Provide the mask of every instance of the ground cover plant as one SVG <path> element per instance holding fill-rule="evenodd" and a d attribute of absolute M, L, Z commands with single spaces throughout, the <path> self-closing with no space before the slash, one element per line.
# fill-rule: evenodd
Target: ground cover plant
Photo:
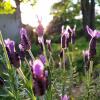
<path fill-rule="evenodd" d="M 0 33 L 0 46 L 1 44 L 0 51 L 0 99 L 3 100 L 99 100 L 100 96 L 100 54 L 99 49 L 100 51 L 100 45 L 98 41 L 97 41 L 100 36 L 100 32 L 96 30 L 93 31 L 89 26 L 86 26 L 87 34 L 91 35 L 90 36 L 90 40 L 88 41 L 83 37 L 77 40 L 76 39 L 76 24 L 73 28 L 69 28 L 71 27 L 67 25 L 65 30 L 65 26 L 62 26 L 62 31 L 60 35 L 61 41 L 61 42 L 52 44 L 52 40 L 48 39 L 44 40 L 43 28 L 39 19 L 39 25 L 37 28 L 38 41 L 39 45 L 31 43 L 27 33 L 27 31 L 24 26 L 21 28 L 20 33 L 20 40 L 18 45 L 12 40 L 8 38 L 9 39 L 3 39 L 1 32 Z"/>

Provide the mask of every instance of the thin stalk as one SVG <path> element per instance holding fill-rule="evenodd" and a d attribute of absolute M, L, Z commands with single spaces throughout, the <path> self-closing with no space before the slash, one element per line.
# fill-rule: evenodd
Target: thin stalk
<path fill-rule="evenodd" d="M 70 91 L 71 93 L 71 89 L 73 84 L 73 67 L 71 58 L 69 53 L 69 49 L 67 47 L 67 50 L 68 54 L 67 52 L 68 56 L 70 65 Z"/>
<path fill-rule="evenodd" d="M 20 67 L 16 69 L 21 78 L 23 79 L 26 84 L 26 80 L 27 80 L 24 74 L 23 73 L 23 72 Z"/>
<path fill-rule="evenodd" d="M 52 61 L 54 67 L 54 60 L 52 56 L 52 53 L 50 51 L 50 57 Z"/>
<path fill-rule="evenodd" d="M 49 66 L 49 62 L 47 58 L 46 51 L 44 43 L 44 41 L 42 42 L 43 50 L 43 54 L 44 54 L 46 58 L 46 62 L 47 66 Z"/>
<path fill-rule="evenodd" d="M 30 68 L 30 65 L 26 58 L 26 56 L 24 59 L 29 68 Z"/>
<path fill-rule="evenodd" d="M 30 96 L 32 100 L 36 100 L 36 96 L 35 98 L 32 87 L 34 86 L 32 86 L 33 84 L 30 86 L 29 87 L 27 83 L 28 81 L 27 79 L 27 82 L 25 84 L 28 90 L 30 91 L 29 96 Z M 31 71 L 29 62 L 27 61 L 26 56 L 24 59 L 28 66 L 30 70 Z M 32 79 L 32 78 L 31 77 L 31 79 Z"/>
<path fill-rule="evenodd" d="M 31 50 L 28 50 L 29 55 L 31 56 L 32 60 L 35 60 L 35 58 L 32 53 Z"/>
<path fill-rule="evenodd" d="M 65 72 L 65 49 L 61 49 L 63 50 L 63 66 Z"/>

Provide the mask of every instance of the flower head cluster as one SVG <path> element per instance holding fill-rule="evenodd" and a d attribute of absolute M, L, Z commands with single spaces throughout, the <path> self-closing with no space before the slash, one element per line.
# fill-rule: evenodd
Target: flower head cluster
<path fill-rule="evenodd" d="M 34 93 L 36 96 L 40 96 L 44 95 L 45 92 L 48 86 L 48 71 L 46 71 L 44 70 L 44 66 L 41 60 L 40 59 L 36 59 L 35 61 L 30 63 L 31 67 L 32 74 L 33 78 L 33 82 L 34 86 L 33 89 Z"/>
<path fill-rule="evenodd" d="M 6 49 L 8 54 L 9 60 L 10 58 L 10 63 L 13 64 L 14 67 L 19 68 L 20 66 L 20 61 L 21 63 L 20 58 L 18 54 L 15 50 L 15 42 L 9 39 L 7 39 L 3 42 L 5 42 Z"/>
<path fill-rule="evenodd" d="M 91 30 L 93 29 L 89 28 L 88 24 L 86 27 L 88 33 L 91 37 L 91 39 L 89 43 L 89 54 L 90 58 L 96 55 L 96 39 L 100 37 L 100 32 L 96 30 Z"/>
<path fill-rule="evenodd" d="M 61 34 L 62 32 L 61 37 L 61 46 L 62 48 L 66 48 L 70 45 L 69 44 L 70 41 L 73 45 L 75 42 L 75 34 L 76 26 L 75 24 L 74 28 L 71 29 L 70 26 L 67 26 L 65 30 L 63 25 L 62 28 Z"/>
<path fill-rule="evenodd" d="M 22 52 L 23 50 L 28 51 L 30 48 L 31 50 L 31 44 L 29 39 L 27 35 L 27 31 L 23 26 L 20 30 L 20 37 L 21 41 L 20 45 L 22 46 Z"/>
<path fill-rule="evenodd" d="M 44 29 L 42 23 L 42 18 L 41 21 L 38 17 L 38 25 L 36 29 L 37 35 L 40 37 L 44 35 Z"/>

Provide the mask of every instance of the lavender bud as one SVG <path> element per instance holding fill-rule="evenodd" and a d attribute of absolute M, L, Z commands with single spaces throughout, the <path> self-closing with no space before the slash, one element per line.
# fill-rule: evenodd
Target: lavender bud
<path fill-rule="evenodd" d="M 51 40 L 46 40 L 47 46 L 49 51 L 51 51 Z"/>
<path fill-rule="evenodd" d="M 44 55 L 40 55 L 39 57 L 43 64 L 47 63 L 46 62 L 46 57 Z"/>
<path fill-rule="evenodd" d="M 21 43 L 22 47 L 23 45 L 24 50 L 26 50 L 26 51 L 30 49 L 31 49 L 31 44 L 27 35 L 27 33 L 26 29 L 22 27 L 20 31 Z"/>
<path fill-rule="evenodd" d="M 42 62 L 40 62 L 42 61 L 38 59 L 36 60 L 32 63 L 31 64 L 32 71 L 33 79 L 33 85 L 34 83 L 33 91 L 36 96 L 40 96 L 44 95 L 45 92 L 48 86 L 48 80 L 47 76 L 45 76 L 44 66 Z"/>
<path fill-rule="evenodd" d="M 15 50 L 15 42 L 9 39 L 8 39 L 6 40 L 5 41 L 6 48 L 8 55 L 9 59 L 11 64 L 15 65 L 13 66 L 17 68 L 20 67 L 20 61 L 21 63 L 20 58 L 18 54 Z"/>
<path fill-rule="evenodd" d="M 36 30 L 38 36 L 43 36 L 44 32 L 44 28 L 43 28 L 42 24 L 39 24 Z"/>

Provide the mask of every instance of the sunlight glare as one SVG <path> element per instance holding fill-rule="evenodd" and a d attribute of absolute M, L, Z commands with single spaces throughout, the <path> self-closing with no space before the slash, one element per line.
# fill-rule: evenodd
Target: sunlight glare
<path fill-rule="evenodd" d="M 51 14 L 50 16 L 50 9 L 54 2 L 60 1 L 58 0 L 38 0 L 35 6 L 33 7 L 29 4 L 31 3 L 23 4 L 25 3 L 21 3 L 21 11 L 22 23 L 32 25 L 30 26 L 36 27 L 38 24 L 37 20 L 37 16 L 42 17 L 42 22 L 44 27 L 46 27 L 48 24 L 52 19 L 53 18 Z"/>

